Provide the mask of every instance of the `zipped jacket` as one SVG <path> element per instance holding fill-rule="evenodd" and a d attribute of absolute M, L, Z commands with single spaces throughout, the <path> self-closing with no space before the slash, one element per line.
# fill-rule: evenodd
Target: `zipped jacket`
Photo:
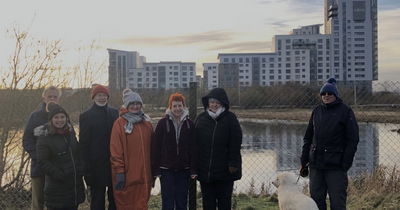
<path fill-rule="evenodd" d="M 241 157 L 242 131 L 236 115 L 229 111 L 229 101 L 225 91 L 221 88 L 214 88 L 209 94 L 202 98 L 205 111 L 198 116 L 195 121 L 196 131 L 196 137 L 198 148 L 198 180 L 207 182 L 222 181 L 233 181 L 241 179 L 242 173 L 242 162 Z M 225 111 L 223 112 L 215 119 L 210 116 L 207 111 L 209 98 L 214 98 L 221 102 L 225 108 Z M 235 167 L 239 169 L 231 174 L 229 171 L 229 167 Z"/>
<path fill-rule="evenodd" d="M 356 152 L 359 139 L 359 128 L 354 113 L 350 107 L 343 103 L 342 99 L 338 98 L 335 101 L 329 104 L 322 104 L 314 108 L 303 140 L 304 142 L 302 150 L 301 163 L 304 167 L 308 162 L 311 168 L 326 169 L 342 169 L 346 171 L 351 167 Z"/>
<path fill-rule="evenodd" d="M 36 148 L 38 163 L 40 167 L 46 174 L 45 185 L 45 198 L 46 206 L 52 208 L 67 208 L 77 206 L 85 201 L 83 178 L 84 168 L 79 155 L 79 148 L 75 133 L 72 129 L 69 135 L 62 135 L 58 133 L 51 135 L 48 134 L 47 123 L 45 125 L 35 129 L 35 135 L 39 136 Z"/>
<path fill-rule="evenodd" d="M 167 110 L 167 114 L 158 122 L 155 130 L 154 139 L 152 143 L 152 168 L 153 176 L 161 176 L 161 169 L 166 169 L 175 171 L 180 170 L 189 169 L 190 175 L 197 175 L 197 146 L 194 122 L 188 118 L 188 111 L 186 108 L 179 125 L 178 126 L 170 110 Z"/>

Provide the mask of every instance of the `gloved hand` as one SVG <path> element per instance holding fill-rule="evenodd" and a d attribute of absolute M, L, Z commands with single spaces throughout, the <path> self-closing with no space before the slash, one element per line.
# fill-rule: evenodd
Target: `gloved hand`
<path fill-rule="evenodd" d="M 124 188 L 125 182 L 125 174 L 123 173 L 119 173 L 121 174 L 117 174 L 116 177 L 116 182 L 115 187 L 114 185 L 115 190 L 122 190 Z"/>
<path fill-rule="evenodd" d="M 342 170 L 346 172 L 350 169 L 351 165 L 350 165 L 343 163 L 342 166 Z"/>
<path fill-rule="evenodd" d="M 229 171 L 231 174 L 237 171 L 239 169 L 237 167 L 233 167 L 229 166 Z"/>
<path fill-rule="evenodd" d="M 84 174 L 84 179 L 86 183 L 87 186 L 92 186 L 94 185 L 94 181 L 93 174 L 91 171 L 88 172 Z"/>
<path fill-rule="evenodd" d="M 303 165 L 300 166 L 299 175 L 303 177 L 307 177 L 309 175 L 308 162 L 307 164 L 303 166 Z"/>

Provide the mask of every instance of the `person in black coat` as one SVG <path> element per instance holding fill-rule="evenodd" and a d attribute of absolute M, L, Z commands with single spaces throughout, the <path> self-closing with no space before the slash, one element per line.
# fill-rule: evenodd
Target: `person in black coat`
<path fill-rule="evenodd" d="M 198 179 L 200 182 L 202 194 L 203 208 L 209 210 L 216 209 L 218 200 L 218 210 L 231 210 L 231 198 L 233 190 L 234 181 L 241 179 L 242 174 L 241 159 L 242 130 L 235 114 L 229 111 L 229 102 L 228 97 L 224 89 L 220 88 L 215 88 L 208 94 L 202 98 L 202 101 L 205 111 L 198 116 L 195 121 L 196 131 L 196 137 L 198 148 Z"/>
<path fill-rule="evenodd" d="M 39 136 L 37 143 L 36 149 L 38 165 L 46 173 L 45 184 L 45 204 L 49 210 L 77 210 L 79 204 L 84 202 L 85 198 L 83 179 L 84 168 L 80 156 L 78 144 L 74 131 L 68 121 L 68 115 L 62 107 L 54 102 L 49 102 L 46 107 L 49 113 L 49 122 L 44 125 L 38 127 L 34 129 L 35 136 Z"/>
<path fill-rule="evenodd" d="M 314 108 L 304 138 L 304 143 L 302 148 L 301 163 L 301 167 L 300 172 L 304 168 L 310 167 L 310 192 L 311 196 L 317 204 L 320 210 L 327 210 L 326 200 L 327 194 L 329 191 L 330 207 L 331 210 L 342 210 L 346 209 L 347 190 L 348 182 L 347 172 L 350 168 L 353 162 L 359 140 L 359 128 L 353 111 L 348 105 L 344 104 L 338 93 L 335 78 L 330 78 L 320 90 L 320 95 L 322 100 L 322 104 Z"/>
<path fill-rule="evenodd" d="M 32 198 L 31 207 L 32 210 L 44 210 L 44 198 L 45 174 L 43 170 L 39 167 L 37 163 L 36 148 L 38 137 L 34 135 L 34 129 L 39 126 L 43 125 L 48 122 L 48 113 L 46 110 L 46 104 L 51 101 L 58 103 L 61 96 L 61 91 L 54 86 L 49 86 L 44 90 L 42 94 L 43 102 L 40 109 L 35 111 L 29 116 L 23 136 L 22 141 L 24 150 L 28 153 L 31 160 L 31 171 L 30 169 L 31 177 Z"/>
<path fill-rule="evenodd" d="M 93 100 L 93 106 L 81 114 L 80 113 L 79 122 L 80 129 L 79 136 L 80 145 L 86 171 L 85 174 L 85 180 L 87 185 L 90 186 L 91 198 L 91 210 L 105 210 L 105 195 L 107 190 L 109 210 L 116 210 L 112 184 L 110 154 L 110 139 L 112 127 L 114 122 L 119 116 L 118 110 L 112 107 L 108 106 L 108 101 L 110 97 L 110 93 L 108 89 L 102 85 L 98 85 L 93 88 L 91 95 L 91 99 Z"/>

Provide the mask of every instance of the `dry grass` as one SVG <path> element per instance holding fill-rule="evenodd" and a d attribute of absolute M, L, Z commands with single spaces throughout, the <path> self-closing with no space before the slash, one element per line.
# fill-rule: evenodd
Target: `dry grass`
<path fill-rule="evenodd" d="M 351 210 L 352 209 L 356 210 L 383 209 L 400 209 L 400 172 L 396 165 L 392 169 L 385 166 L 378 166 L 371 172 L 361 172 L 355 177 L 349 180 L 348 195 L 348 206 L 352 206 Z"/>

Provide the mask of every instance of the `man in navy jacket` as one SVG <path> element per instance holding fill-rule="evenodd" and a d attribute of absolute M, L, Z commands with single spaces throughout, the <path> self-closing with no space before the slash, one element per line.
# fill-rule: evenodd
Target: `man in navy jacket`
<path fill-rule="evenodd" d="M 44 194 L 45 178 L 45 174 L 42 169 L 38 166 L 36 156 L 36 145 L 38 137 L 34 135 L 34 129 L 39 126 L 43 125 L 48 122 L 48 113 L 46 110 L 46 104 L 51 101 L 59 103 L 59 99 L 61 95 L 61 91 L 57 88 L 53 86 L 50 86 L 44 90 L 42 94 L 43 102 L 40 109 L 33 112 L 28 119 L 24 133 L 22 141 L 24 150 L 28 152 L 31 159 L 31 177 L 32 197 L 31 210 L 43 210 L 44 206 Z"/>

